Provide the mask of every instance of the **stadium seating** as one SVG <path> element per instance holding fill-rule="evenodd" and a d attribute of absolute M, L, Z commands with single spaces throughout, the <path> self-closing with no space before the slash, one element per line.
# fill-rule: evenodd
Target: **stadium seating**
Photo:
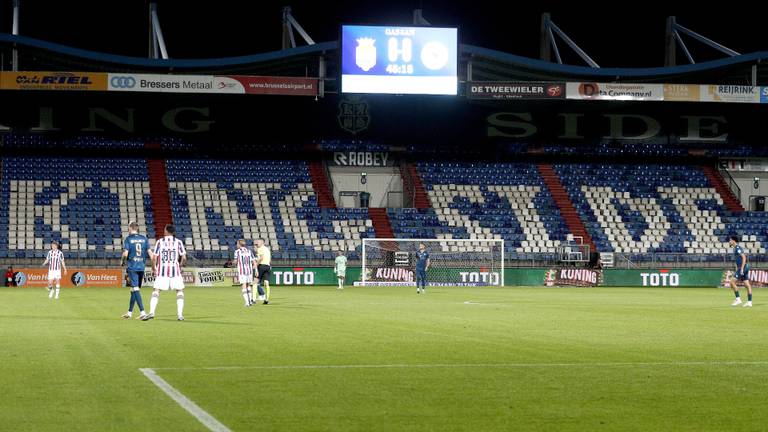
<path fill-rule="evenodd" d="M 263 237 L 272 249 L 274 258 L 295 260 L 322 259 L 331 260 L 337 250 L 345 250 L 351 260 L 359 257 L 361 238 L 376 237 L 366 209 L 321 209 L 312 188 L 307 163 L 293 160 L 233 161 L 194 159 L 173 159 L 166 162 L 171 198 L 173 217 L 178 229 L 177 235 L 182 238 L 194 256 L 203 259 L 223 259 L 229 256 L 238 238 L 250 241 Z"/>
<path fill-rule="evenodd" d="M 217 148 L 218 154 L 268 149 L 274 153 L 292 154 L 306 150 L 339 151 L 404 151 L 410 154 L 431 155 L 444 155 L 448 158 L 463 154 L 488 157 L 489 151 L 505 155 L 536 154 L 559 155 L 590 155 L 602 157 L 625 157 L 640 156 L 663 157 L 682 157 L 690 155 L 721 157 L 768 157 L 768 148 L 762 145 L 735 140 L 704 145 L 698 141 L 682 141 L 674 134 L 669 135 L 641 140 L 622 141 L 611 139 L 588 140 L 579 142 L 552 141 L 543 145 L 533 142 L 504 142 L 491 149 L 485 147 L 467 146 L 460 143 L 447 143 L 437 146 L 421 143 L 412 143 L 402 146 L 392 146 L 366 140 L 318 140 L 311 144 L 300 148 L 295 145 L 260 142 L 256 144 L 249 140 L 228 142 L 226 148 Z M 0 145 L 6 148 L 19 149 L 78 149 L 107 151 L 152 148 L 173 152 L 194 155 L 210 148 L 211 143 L 205 140 L 190 141 L 184 138 L 167 136 L 123 137 L 106 138 L 98 135 L 84 135 L 60 136 L 37 133 L 11 132 L 0 135 Z"/>
<path fill-rule="evenodd" d="M 145 139 L 132 138 L 118 139 L 108 139 L 103 137 L 88 135 L 81 135 L 65 138 L 56 139 L 48 135 L 36 134 L 10 133 L 2 136 L 3 145 L 9 148 L 30 149 L 74 149 L 97 150 L 113 150 L 117 149 L 126 150 L 131 150 L 142 149 L 145 144 Z"/>
<path fill-rule="evenodd" d="M 724 254 L 728 252 L 727 237 L 732 234 L 744 236 L 746 249 L 756 253 L 764 253 L 766 218 L 764 213 L 741 212 L 733 213 L 726 209 L 721 198 L 699 167 L 679 165 L 627 165 L 562 164 L 554 166 L 599 251 L 612 251 L 631 255 L 635 261 L 647 259 L 650 253 L 685 253 L 688 258 L 695 259 L 708 255 Z"/>
<path fill-rule="evenodd" d="M 392 146 L 367 141 L 357 140 L 320 140 L 315 143 L 320 150 L 337 152 L 342 151 L 360 151 L 383 152 L 392 150 Z"/>
<path fill-rule="evenodd" d="M 345 250 L 350 259 L 360 258 L 361 239 L 376 237 L 368 209 L 321 208 L 313 188 L 308 162 L 291 158 L 266 161 L 199 159 L 169 159 L 166 164 L 171 212 L 179 234 L 195 259 L 222 260 L 228 258 L 238 238 L 267 240 L 277 260 L 331 260 L 337 250 Z M 753 254 L 764 254 L 768 243 L 768 212 L 730 212 L 703 169 L 694 165 L 608 164 L 560 164 L 553 167 L 599 252 L 625 253 L 632 261 L 646 261 L 672 254 L 686 260 L 718 261 L 730 251 L 726 238 L 733 233 L 742 237 L 745 248 Z M 2 159 L 0 190 L 0 258 L 41 259 L 51 240 L 59 240 L 71 258 L 117 258 L 128 221 L 136 220 L 150 237 L 155 236 L 152 200 L 146 159 L 6 157 Z M 448 162 L 434 161 L 415 164 L 431 206 L 421 209 L 387 209 L 387 215 L 396 238 L 504 239 L 508 259 L 555 259 L 558 248 L 568 237 L 569 229 L 534 163 Z M 68 140 L 69 145 L 96 150 L 108 147 L 135 149 L 145 146 L 142 140 L 105 140 L 84 136 Z M 43 135 L 7 134 L 3 143 L 36 149 L 57 143 Z M 379 149 L 374 143 L 330 141 L 320 143 L 326 150 Z M 159 150 L 190 149 L 189 144 L 179 139 L 153 140 Z M 485 247 L 479 242 L 465 244 L 470 251 Z M 456 252 L 456 245 L 441 244 L 445 252 Z"/>
<path fill-rule="evenodd" d="M 145 160 L 138 159 L 98 159 L 4 158 L 2 165 L 2 184 L 0 192 L 0 226 L 7 227 L 0 235 L 0 258 L 43 258 L 51 240 L 61 241 L 63 250 L 69 257 L 84 258 L 118 258 L 122 250 L 122 240 L 128 221 L 138 221 L 142 231 L 153 237 L 152 208 Z"/>
<path fill-rule="evenodd" d="M 558 164 L 555 168 L 573 204 L 600 252 L 616 252 L 628 255 L 634 262 L 663 258 L 667 253 L 686 260 L 721 261 L 723 254 L 731 253 L 726 241 L 729 235 L 739 235 L 747 250 L 759 254 L 765 253 L 768 214 L 760 212 L 732 212 L 727 210 L 722 199 L 699 167 L 678 165 L 565 164 Z M 430 162 L 418 164 L 418 168 L 432 205 L 429 209 L 389 209 L 389 215 L 396 236 L 401 238 L 480 239 L 503 238 L 509 258 L 552 258 L 559 244 L 567 238 L 568 232 L 558 209 L 534 165 L 515 163 Z"/>
<path fill-rule="evenodd" d="M 545 258 L 553 258 L 561 241 L 566 240 L 567 230 L 560 214 L 534 165 L 514 163 L 461 163 L 432 162 L 419 164 L 418 169 L 427 190 L 433 208 L 424 210 L 406 209 L 390 209 L 389 215 L 396 236 L 401 238 L 490 239 L 504 239 L 507 256 L 514 259 L 515 257 L 528 258 L 535 254 Z"/>

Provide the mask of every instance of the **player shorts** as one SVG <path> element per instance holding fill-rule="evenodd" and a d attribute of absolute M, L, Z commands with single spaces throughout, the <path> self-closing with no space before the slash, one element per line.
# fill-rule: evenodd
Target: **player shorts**
<path fill-rule="evenodd" d="M 54 280 L 61 279 L 61 270 L 49 270 L 48 275 L 48 280 Z"/>
<path fill-rule="evenodd" d="M 155 278 L 154 285 L 154 289 L 164 290 L 182 290 L 185 288 L 183 278 L 182 276 L 168 277 L 163 277 L 159 276 Z"/>
<path fill-rule="evenodd" d="M 257 267 L 258 277 L 260 281 L 267 281 L 268 283 L 271 273 L 271 266 L 267 265 L 259 264 Z"/>
<path fill-rule="evenodd" d="M 126 274 L 127 274 L 130 287 L 137 287 L 141 289 L 144 275 L 144 271 L 127 270 Z"/>
<path fill-rule="evenodd" d="M 253 282 L 253 276 L 251 275 L 240 275 L 239 274 L 238 279 L 240 285 L 245 284 L 252 284 Z"/>
<path fill-rule="evenodd" d="M 344 278 L 346 274 L 346 269 L 338 269 L 336 272 L 336 276 L 339 277 Z"/>
<path fill-rule="evenodd" d="M 738 269 L 734 272 L 733 277 L 739 281 L 745 281 L 749 280 L 749 265 L 745 266 L 744 273 L 740 273 Z"/>
<path fill-rule="evenodd" d="M 427 278 L 427 274 L 426 270 L 420 269 L 416 269 L 416 278 L 417 282 L 420 281 L 422 281 L 426 283 Z"/>

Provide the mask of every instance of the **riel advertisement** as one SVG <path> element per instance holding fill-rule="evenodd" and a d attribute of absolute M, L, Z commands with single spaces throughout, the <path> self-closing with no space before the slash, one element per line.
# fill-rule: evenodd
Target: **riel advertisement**
<path fill-rule="evenodd" d="M 7 90 L 51 90 L 100 91 L 107 90 L 107 74 L 103 73 L 85 72 L 2 72 L 0 75 L 0 88 Z"/>

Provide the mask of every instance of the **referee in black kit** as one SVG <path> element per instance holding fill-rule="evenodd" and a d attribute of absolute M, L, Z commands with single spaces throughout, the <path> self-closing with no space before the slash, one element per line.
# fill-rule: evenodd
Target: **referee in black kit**
<path fill-rule="evenodd" d="M 263 288 L 263 305 L 269 305 L 270 292 L 269 279 L 271 275 L 271 252 L 269 248 L 265 246 L 263 239 L 258 239 L 256 243 L 257 266 L 257 270 L 259 282 Z"/>

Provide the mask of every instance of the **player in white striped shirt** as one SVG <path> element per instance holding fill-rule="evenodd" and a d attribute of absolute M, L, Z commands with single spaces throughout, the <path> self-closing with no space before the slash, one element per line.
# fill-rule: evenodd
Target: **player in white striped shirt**
<path fill-rule="evenodd" d="M 67 271 L 64 259 L 63 252 L 60 250 L 58 241 L 51 241 L 51 250 L 47 253 L 46 258 L 42 266 L 48 265 L 48 282 L 49 298 L 54 298 L 54 293 L 55 293 L 55 299 L 59 298 L 61 276 L 63 271 L 64 275 L 66 275 Z M 55 290 L 54 292 L 53 286 L 55 281 Z"/>
<path fill-rule="evenodd" d="M 241 239 L 237 241 L 237 248 L 234 254 L 234 261 L 238 271 L 238 281 L 242 289 L 242 295 L 245 302 L 245 306 L 248 307 L 254 304 L 252 290 L 254 269 L 256 264 L 256 259 L 248 248 L 247 248 L 245 240 Z"/>
<path fill-rule="evenodd" d="M 165 226 L 163 238 L 156 241 L 154 249 L 151 256 L 155 278 L 154 289 L 150 302 L 150 310 L 149 314 L 142 318 L 142 322 L 154 319 L 154 313 L 158 303 L 161 289 L 164 291 L 172 289 L 177 291 L 177 315 L 179 321 L 183 321 L 184 293 L 184 283 L 182 275 L 181 268 L 186 262 L 186 252 L 183 244 L 180 239 L 175 238 L 175 228 L 171 223 Z"/>

